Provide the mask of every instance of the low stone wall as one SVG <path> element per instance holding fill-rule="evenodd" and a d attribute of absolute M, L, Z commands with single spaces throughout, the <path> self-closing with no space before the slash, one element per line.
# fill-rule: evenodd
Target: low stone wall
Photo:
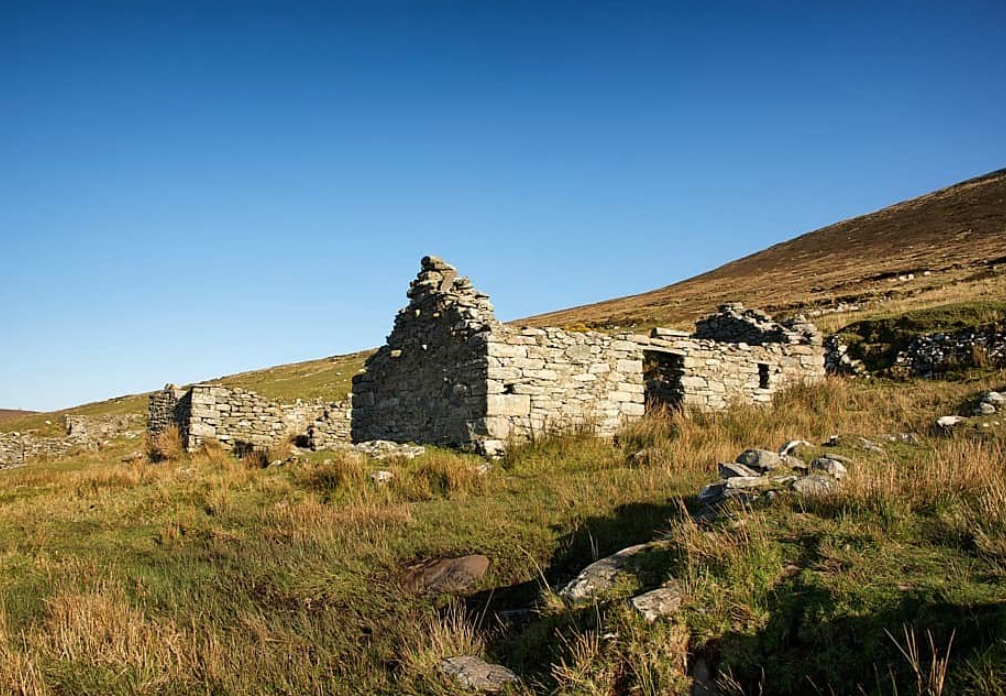
<path fill-rule="evenodd" d="M 967 329 L 950 333 L 940 333 L 918 337 L 896 356 L 892 373 L 907 376 L 930 377 L 938 376 L 951 370 L 982 365 L 1002 368 L 1006 366 L 1006 328 L 991 325 L 974 329 Z"/>
<path fill-rule="evenodd" d="M 114 416 L 85 416 L 71 415 L 63 417 L 67 435 L 63 436 L 41 435 L 35 432 L 18 432 L 0 433 L 0 468 L 8 468 L 25 465 L 35 460 L 62 458 L 81 451 L 93 451 L 99 449 L 112 439 L 122 436 L 137 436 L 143 417 L 134 413 Z"/>
<path fill-rule="evenodd" d="M 336 444 L 343 444 L 352 442 L 352 398 L 348 397 L 342 401 L 329 403 L 325 405 L 321 413 L 307 428 L 307 445 L 312 449 L 317 450 L 329 448 Z"/>
<path fill-rule="evenodd" d="M 194 451 L 208 441 L 215 441 L 228 450 L 264 449 L 275 445 L 284 438 L 304 434 L 310 425 L 320 417 L 326 406 L 320 401 L 302 401 L 286 404 L 267 399 L 251 391 L 208 384 L 198 384 L 184 390 L 171 384 L 151 395 L 149 402 L 148 433 L 155 436 L 171 426 L 177 427 L 187 450 Z"/>

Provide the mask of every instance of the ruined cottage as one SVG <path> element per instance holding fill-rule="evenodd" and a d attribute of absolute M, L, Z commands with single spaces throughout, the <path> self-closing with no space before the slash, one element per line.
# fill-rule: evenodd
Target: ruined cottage
<path fill-rule="evenodd" d="M 174 424 L 190 451 L 211 439 L 234 451 L 269 447 L 286 437 L 299 436 L 306 445 L 318 449 L 377 440 L 469 447 L 488 454 L 498 453 L 509 438 L 526 438 L 546 431 L 584 425 L 607 437 L 649 409 L 666 407 L 711 411 L 737 404 L 770 402 L 773 393 L 793 384 L 814 382 L 825 377 L 824 354 L 820 332 L 801 319 L 779 324 L 762 312 L 731 303 L 698 323 L 694 334 L 656 327 L 647 335 L 568 331 L 557 328 L 517 327 L 497 321 L 489 298 L 445 261 L 431 256 L 423 259 L 420 272 L 408 289 L 409 305 L 399 312 L 387 343 L 368 359 L 365 370 L 354 377 L 351 397 L 339 403 L 277 403 L 248 391 L 201 383 L 184 389 L 170 385 L 150 396 L 148 430 L 154 436 Z"/>
<path fill-rule="evenodd" d="M 767 403 L 775 392 L 795 383 L 811 383 L 824 378 L 824 354 L 820 332 L 800 319 L 781 325 L 763 313 L 736 304 L 724 305 L 719 312 L 699 322 L 695 334 L 657 328 L 648 335 L 573 332 L 555 328 L 517 327 L 497 322 L 488 296 L 478 290 L 451 265 L 435 257 L 426 257 L 408 292 L 409 304 L 398 313 L 388 342 L 369 359 L 365 371 L 353 378 L 352 437 L 355 442 L 375 439 L 473 447 L 488 453 L 498 452 L 506 439 L 586 423 L 602 435 L 611 435 L 626 422 L 643 415 L 647 409 L 665 406 L 714 411 L 736 403 Z"/>

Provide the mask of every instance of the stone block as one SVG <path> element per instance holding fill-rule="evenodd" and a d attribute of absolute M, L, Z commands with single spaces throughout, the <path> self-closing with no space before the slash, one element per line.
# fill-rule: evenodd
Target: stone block
<path fill-rule="evenodd" d="M 491 394 L 487 396 L 487 414 L 491 416 L 497 415 L 508 416 L 524 416 L 530 414 L 530 396 L 526 394 Z"/>

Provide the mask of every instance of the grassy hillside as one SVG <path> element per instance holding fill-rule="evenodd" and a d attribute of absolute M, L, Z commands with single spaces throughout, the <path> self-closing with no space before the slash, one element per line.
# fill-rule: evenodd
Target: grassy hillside
<path fill-rule="evenodd" d="M 964 295 L 970 300 L 982 293 L 1006 292 L 1002 279 L 1006 261 L 1006 170 L 1000 170 L 881 210 L 822 228 L 677 284 L 638 295 L 536 316 L 523 321 L 532 325 L 645 326 L 655 325 L 686 326 L 721 303 L 740 300 L 778 313 L 838 303 L 907 302 L 913 305 L 949 301 L 941 295 Z M 898 280 L 912 274 L 912 280 Z"/>
<path fill-rule="evenodd" d="M 0 421 L 24 417 L 30 415 L 35 412 L 16 409 L 0 409 Z"/>
<path fill-rule="evenodd" d="M 724 694 L 1005 694 L 1006 654 L 1006 435 L 1001 426 L 941 438 L 929 435 L 933 415 L 957 411 L 986 389 L 1006 386 L 1006 372 L 967 375 L 958 382 L 890 383 L 840 380 L 778 396 L 771 409 L 739 409 L 725 415 L 649 420 L 624 432 L 616 444 L 573 433 L 518 447 L 483 476 L 471 456 L 436 449 L 411 462 L 380 462 L 322 453 L 263 470 L 214 450 L 158 465 L 118 460 L 136 444 L 126 441 L 105 452 L 0 473 L 0 693 L 42 695 L 350 694 L 441 695 L 469 693 L 435 674 L 438 659 L 463 651 L 484 655 L 515 670 L 523 683 L 514 693 L 565 696 L 684 695 L 691 689 L 684 667 L 702 659 L 717 667 Z M 868 434 L 921 432 L 918 444 L 885 444 L 883 453 L 839 448 L 854 461 L 841 492 L 815 500 L 784 497 L 703 527 L 689 521 L 698 489 L 716 476 L 716 464 L 751 446 L 774 448 L 794 437 L 821 442 L 836 433 Z M 458 599 L 418 594 L 404 579 L 415 561 L 480 552 L 492 561 L 487 576 Z M 579 607 L 553 593 L 593 559 L 653 538 L 662 541 L 599 599 Z M 680 613 L 649 626 L 630 610 L 627 597 L 673 579 L 687 596 Z M 945 689 L 927 675 L 933 650 L 940 662 L 949 654 Z M 378 487 L 367 475 L 379 467 L 395 472 L 390 484 Z M 918 644 L 921 678 L 903 654 Z M 645 460 L 631 456 L 646 446 Z"/>

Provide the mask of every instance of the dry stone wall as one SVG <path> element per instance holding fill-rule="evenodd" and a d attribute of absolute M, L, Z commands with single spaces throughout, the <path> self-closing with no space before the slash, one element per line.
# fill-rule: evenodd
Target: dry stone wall
<path fill-rule="evenodd" d="M 472 444 L 485 437 L 484 423 L 488 390 L 488 346 L 490 335 L 498 326 L 488 296 L 475 289 L 467 278 L 459 277 L 455 269 L 436 257 L 423 258 L 421 272 L 408 288 L 409 305 L 397 314 L 393 330 L 385 345 L 368 359 L 365 372 L 353 378 L 352 437 L 354 441 L 381 440 L 447 445 Z"/>
<path fill-rule="evenodd" d="M 402 442 L 474 446 L 486 452 L 498 452 L 506 439 L 585 423 L 604 436 L 614 434 L 625 422 L 644 415 L 648 402 L 704 410 L 723 409 L 734 403 L 765 403 L 778 390 L 797 383 L 812 383 L 824 377 L 824 352 L 820 333 L 802 318 L 780 325 L 763 313 L 735 304 L 722 306 L 718 313 L 700 322 L 696 335 L 656 328 L 650 336 L 570 332 L 555 328 L 512 327 L 496 321 L 488 296 L 478 291 L 450 265 L 435 257 L 426 257 L 408 292 L 410 304 L 399 312 L 387 344 L 368 360 L 365 372 L 353 379 L 352 436 L 354 441 L 384 439 Z"/>
<path fill-rule="evenodd" d="M 309 423 L 315 422 L 323 412 L 325 406 L 320 402 L 300 402 L 284 404 L 267 399 L 251 391 L 208 384 L 198 384 L 183 390 L 171 384 L 150 396 L 148 418 L 148 434 L 157 435 L 172 425 L 178 428 L 187 451 L 195 451 L 206 441 L 215 441 L 226 449 L 241 451 L 271 447 L 287 436 L 305 434 Z"/>
<path fill-rule="evenodd" d="M 320 450 L 330 448 L 341 443 L 349 443 L 352 439 L 352 398 L 348 397 L 342 401 L 326 404 L 322 411 L 308 427 L 306 435 L 307 445 L 314 450 Z"/>
<path fill-rule="evenodd" d="M 78 452 L 98 450 L 112 439 L 123 436 L 136 438 L 143 418 L 136 413 L 110 416 L 90 416 L 70 415 L 64 416 L 65 436 L 43 435 L 33 431 L 0 433 L 0 468 L 10 468 L 28 464 L 34 460 L 63 458 Z"/>

